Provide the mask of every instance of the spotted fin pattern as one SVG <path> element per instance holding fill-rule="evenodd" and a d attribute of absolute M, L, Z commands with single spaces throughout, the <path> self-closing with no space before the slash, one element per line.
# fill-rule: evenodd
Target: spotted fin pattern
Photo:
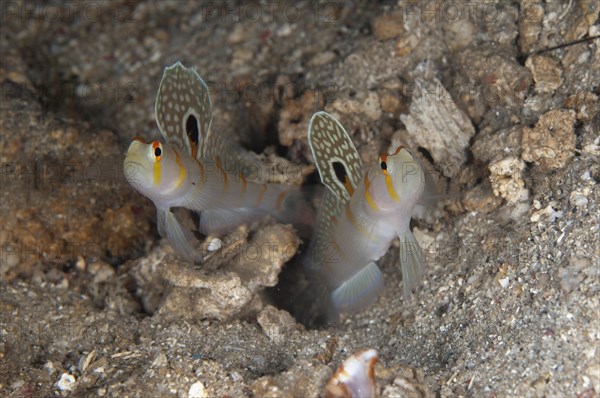
<path fill-rule="evenodd" d="M 185 67 L 178 61 L 172 66 L 165 68 L 157 96 L 155 108 L 157 123 L 161 133 L 169 145 L 177 149 L 185 150 L 192 157 L 200 159 L 213 159 L 222 149 L 215 134 L 211 135 L 209 131 L 212 119 L 212 107 L 208 87 L 194 69 Z"/>
<path fill-rule="evenodd" d="M 346 131 L 334 117 L 325 112 L 318 112 L 312 116 L 308 130 L 308 137 L 314 160 L 324 185 L 329 189 L 344 203 L 348 202 L 360 180 L 363 168 L 361 159 Z"/>

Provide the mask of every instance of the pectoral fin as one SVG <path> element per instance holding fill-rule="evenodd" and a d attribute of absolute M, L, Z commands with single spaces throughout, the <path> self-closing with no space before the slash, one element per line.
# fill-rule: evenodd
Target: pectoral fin
<path fill-rule="evenodd" d="M 403 281 L 403 295 L 406 300 L 410 295 L 411 290 L 420 282 L 424 274 L 424 260 L 422 250 L 418 242 L 412 233 L 409 231 L 400 236 L 400 259 Z"/>
<path fill-rule="evenodd" d="M 378 267 L 374 262 L 371 262 L 364 267 L 332 292 L 330 296 L 331 301 L 337 312 L 355 312 L 364 308 L 373 302 L 377 298 L 383 287 L 383 275 Z"/>
<path fill-rule="evenodd" d="M 198 256 L 191 243 L 193 238 L 191 232 L 183 228 L 174 215 L 170 210 L 159 210 L 157 212 L 157 221 L 159 234 L 167 239 L 177 254 L 178 255 L 188 261 L 193 262 L 197 259 Z"/>

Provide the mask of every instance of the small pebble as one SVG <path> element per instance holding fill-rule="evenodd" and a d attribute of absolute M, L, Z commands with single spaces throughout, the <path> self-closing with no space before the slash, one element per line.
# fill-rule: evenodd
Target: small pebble
<path fill-rule="evenodd" d="M 581 207 L 587 205 L 588 201 L 586 193 L 584 192 L 579 191 L 575 190 L 570 194 L 570 198 L 569 200 L 571 204 L 577 207 Z"/>
<path fill-rule="evenodd" d="M 58 389 L 62 391 L 70 391 L 74 388 L 76 381 L 75 377 L 74 376 L 67 373 L 63 373 L 57 383 L 55 384 Z"/>
<path fill-rule="evenodd" d="M 385 14 L 376 17 L 373 21 L 372 24 L 373 35 L 379 40 L 386 40 L 394 38 L 400 35 L 405 31 L 401 15 L 397 14 Z"/>
<path fill-rule="evenodd" d="M 195 383 L 191 385 L 188 394 L 189 398 L 201 398 L 206 397 L 206 389 L 202 383 L 200 382 L 195 382 Z"/>

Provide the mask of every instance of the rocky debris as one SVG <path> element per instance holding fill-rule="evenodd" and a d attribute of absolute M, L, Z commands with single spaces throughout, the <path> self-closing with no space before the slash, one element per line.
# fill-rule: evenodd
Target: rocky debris
<path fill-rule="evenodd" d="M 285 158 L 276 155 L 273 150 L 267 150 L 256 157 L 258 166 L 257 170 L 260 174 L 259 181 L 263 182 L 302 185 L 306 177 L 316 170 L 315 164 L 299 164 L 292 162 Z M 307 134 L 304 134 L 303 140 L 307 140 Z M 305 149 L 308 150 L 307 144 Z"/>
<path fill-rule="evenodd" d="M 449 19 L 442 24 L 443 39 L 451 52 L 458 52 L 469 46 L 475 40 L 474 33 L 476 27 L 470 18 L 457 18 L 451 21 Z M 496 36 L 498 40 L 506 34 Z"/>
<path fill-rule="evenodd" d="M 252 384 L 252 391 L 255 397 L 295 397 L 299 396 L 306 397 L 318 397 L 322 396 L 324 386 L 332 371 L 329 367 L 316 361 L 300 360 L 290 369 L 277 375 L 261 377 Z"/>
<path fill-rule="evenodd" d="M 378 120 L 381 116 L 382 111 L 381 111 L 379 95 L 375 92 L 368 92 L 368 93 L 351 98 L 346 98 L 344 97 L 338 98 L 329 106 L 325 108 L 333 113 L 350 114 L 363 114 L 372 121 Z"/>
<path fill-rule="evenodd" d="M 151 238 L 151 224 L 155 212 L 145 205 L 144 199 L 133 192 L 117 177 L 91 174 L 102 170 L 94 158 L 66 156 L 63 158 L 48 158 L 43 161 L 22 162 L 18 161 L 5 163 L 12 171 L 5 175 L 5 188 L 12 187 L 2 193 L 3 206 L 0 215 L 3 220 L 2 240 L 6 255 L 0 260 L 3 278 L 12 279 L 18 274 L 26 275 L 31 273 L 32 267 L 40 262 L 58 264 L 76 261 L 80 256 L 90 262 L 103 261 L 112 262 L 116 259 L 127 259 L 139 254 L 146 240 Z M 110 201 L 111 194 L 123 198 L 119 204 Z M 121 165 L 112 163 L 112 167 L 120 169 Z M 10 208 L 14 209 L 11 215 L 6 212 Z"/>
<path fill-rule="evenodd" d="M 502 201 L 497 195 L 494 195 L 491 186 L 488 182 L 485 182 L 476 186 L 467 192 L 462 200 L 463 205 L 467 211 L 478 211 L 484 213 L 488 213 L 494 210 L 500 206 Z"/>
<path fill-rule="evenodd" d="M 221 267 L 222 265 L 232 261 L 240 254 L 245 244 L 247 244 L 249 232 L 249 226 L 241 225 L 234 230 L 227 234 L 221 242 L 221 246 L 219 250 L 212 250 L 215 238 L 208 236 L 202 244 L 202 253 L 205 253 L 202 264 L 202 270 L 210 273 L 211 272 Z"/>
<path fill-rule="evenodd" d="M 588 198 L 591 192 L 591 187 L 585 187 L 581 190 L 575 190 L 570 193 L 569 198 L 569 203 L 573 206 L 578 207 L 582 207 L 586 206 L 589 202 Z"/>
<path fill-rule="evenodd" d="M 497 161 L 489 163 L 490 176 L 489 178 L 493 189 L 494 195 L 502 197 L 511 203 L 521 202 L 529 198 L 529 191 L 525 188 L 525 184 L 523 178 L 523 172 L 525 168 L 525 163 L 520 159 L 514 156 L 510 156 Z"/>
<path fill-rule="evenodd" d="M 158 275 L 168 283 L 168 291 L 157 312 L 168 319 L 212 319 L 225 320 L 238 314 L 246 307 L 261 308 L 257 295 L 266 287 L 275 286 L 282 267 L 297 251 L 299 241 L 292 227 L 276 224 L 267 226 L 260 230 L 248 241 L 244 241 L 243 232 L 241 237 L 229 242 L 219 251 L 212 253 L 207 262 L 210 268 L 195 268 L 170 256 L 154 256 L 157 265 L 142 265 L 156 269 Z"/>
<path fill-rule="evenodd" d="M 585 374 L 587 377 L 586 383 L 590 389 L 589 393 L 600 391 L 600 365 L 595 364 L 588 366 L 585 370 Z"/>
<path fill-rule="evenodd" d="M 538 50 L 539 42 L 539 37 L 542 30 L 542 23 L 544 19 L 544 9 L 540 3 L 534 0 L 522 0 L 520 6 L 519 19 L 518 23 L 519 27 L 519 45 L 521 52 L 526 54 L 537 48 Z"/>
<path fill-rule="evenodd" d="M 577 119 L 585 123 L 591 127 L 593 124 L 593 119 L 599 115 L 600 115 L 600 103 L 599 96 L 591 92 L 581 92 L 570 96 L 566 99 L 565 104 L 566 107 L 575 111 Z"/>
<path fill-rule="evenodd" d="M 408 58 L 406 56 L 413 52 L 421 43 L 421 41 L 418 35 L 414 33 L 408 33 L 401 36 L 397 41 L 395 45 L 395 53 L 398 58 Z"/>
<path fill-rule="evenodd" d="M 598 19 L 598 11 L 600 7 L 596 2 L 584 2 L 580 4 L 568 3 L 540 3 L 535 1 L 523 0 L 519 7 L 519 42 L 521 53 L 528 54 L 546 48 L 580 39 L 586 35 Z M 556 28 L 562 25 L 562 29 Z"/>
<path fill-rule="evenodd" d="M 540 93 L 550 93 L 559 88 L 562 83 L 561 74 L 562 76 L 562 69 L 559 61 L 549 56 L 539 55 L 535 55 L 527 58 L 525 65 L 531 72 L 536 86 L 536 91 Z"/>
<path fill-rule="evenodd" d="M 537 201 L 535 201 L 533 206 L 535 210 L 529 219 L 533 222 L 544 224 L 552 224 L 558 219 L 562 218 L 564 215 L 563 211 L 558 210 L 557 203 L 552 200 L 545 208 L 541 208 L 541 204 Z"/>
<path fill-rule="evenodd" d="M 526 98 L 527 91 L 532 81 L 531 71 L 518 63 L 510 47 L 482 46 L 472 46 L 459 53 L 456 60 L 459 64 L 457 78 L 452 89 L 453 97 L 460 108 L 465 110 L 476 125 L 481 122 L 488 109 L 503 108 L 515 114 L 519 114 Z"/>
<path fill-rule="evenodd" d="M 488 163 L 493 160 L 499 160 L 508 155 L 519 157 L 521 156 L 522 126 L 516 125 L 511 128 L 494 131 L 491 129 L 485 129 L 477 135 L 471 148 L 473 154 L 475 158 L 485 163 Z"/>
<path fill-rule="evenodd" d="M 565 167 L 574 155 L 576 139 L 574 128 L 575 118 L 575 112 L 566 110 L 553 110 L 541 116 L 539 120 L 533 128 L 524 127 L 523 132 L 522 143 L 523 151 L 522 156 L 523 160 L 539 165 L 541 170 L 547 171 Z"/>
<path fill-rule="evenodd" d="M 139 255 L 145 241 L 150 238 L 151 224 L 154 211 L 144 205 L 144 199 L 128 188 L 122 175 L 122 157 L 118 149 L 118 137 L 114 132 L 93 127 L 87 122 L 71 119 L 44 109 L 39 95 L 32 91 L 31 83 L 22 77 L 27 75 L 23 65 L 9 56 L 5 62 L 14 63 L 19 69 L 9 73 L 0 73 L 2 88 L 0 127 L 3 142 L 2 161 L 2 189 L 0 194 L 2 229 L 0 236 L 4 253 L 0 261 L 0 277 L 9 281 L 18 276 L 26 277 L 31 275 L 36 267 L 41 271 L 40 264 L 51 264 L 59 269 L 65 264 L 74 264 L 80 257 L 89 262 L 103 261 L 111 263 Z M 36 132 L 36 139 L 31 139 L 31 131 Z"/>
<path fill-rule="evenodd" d="M 373 90 L 383 86 L 391 80 L 398 79 L 401 75 L 405 81 L 413 81 L 408 74 L 418 66 L 418 53 L 422 52 L 423 58 L 440 56 L 445 48 L 443 44 L 432 36 L 424 35 L 414 39 L 414 48 L 410 48 L 405 51 L 412 51 L 411 56 L 397 56 L 394 51 L 395 47 L 394 40 L 375 42 L 371 40 L 357 42 L 352 52 L 335 64 L 331 75 L 336 77 L 334 81 L 326 80 L 319 85 L 327 87 L 327 103 L 331 102 L 351 100 L 358 101 L 357 105 L 352 104 L 340 107 L 340 112 L 344 113 L 342 108 L 349 108 L 353 105 L 358 107 L 361 114 L 374 115 L 375 109 L 361 109 L 360 105 L 365 101 Z M 433 45 L 432 53 L 425 54 L 421 45 Z M 386 59 L 384 63 L 373 62 L 374 59 Z M 403 36 L 412 34 L 407 31 L 397 40 L 402 40 Z M 331 113 L 332 109 L 324 109 Z"/>
<path fill-rule="evenodd" d="M 435 396 L 425 381 L 424 372 L 420 369 L 405 367 L 395 367 L 387 369 L 380 367 L 376 367 L 376 375 L 379 380 L 390 374 L 385 382 L 381 380 L 381 397 L 389 398 L 394 397 L 425 398 L 429 398 Z"/>
<path fill-rule="evenodd" d="M 408 112 L 408 109 L 406 105 L 402 100 L 400 96 L 396 91 L 389 89 L 385 89 L 379 94 L 380 102 L 380 107 L 382 112 L 393 113 L 394 117 L 398 117 L 401 112 Z"/>
<path fill-rule="evenodd" d="M 408 132 L 406 139 L 408 146 L 415 149 L 425 148 L 433 159 L 435 164 L 442 169 L 445 176 L 452 177 L 456 175 L 467 159 L 466 150 L 469 145 L 469 140 L 475 133 L 475 129 L 466 114 L 460 110 L 452 100 L 449 94 L 439 80 L 435 79 L 431 82 L 427 82 L 420 80 L 415 81 L 416 89 L 413 96 L 409 115 L 401 115 L 400 119 L 405 125 Z"/>
<path fill-rule="evenodd" d="M 403 16 L 400 12 L 395 14 L 386 14 L 380 15 L 374 18 L 372 24 L 373 35 L 379 40 L 386 40 L 395 38 L 404 33 L 405 29 L 403 23 Z"/>
<path fill-rule="evenodd" d="M 283 310 L 279 310 L 271 305 L 267 305 L 260 313 L 257 318 L 257 322 L 261 327 L 264 333 L 275 343 L 280 344 L 285 342 L 286 338 L 289 338 L 293 331 L 299 330 L 299 326 L 291 315 L 287 312 Z"/>
<path fill-rule="evenodd" d="M 226 319 L 238 313 L 252 298 L 252 293 L 243 285 L 239 276 L 231 272 L 214 275 L 207 275 L 201 272 L 191 270 L 187 264 L 177 266 L 167 262 L 160 268 L 162 276 L 171 284 L 175 286 L 168 292 L 158 311 L 159 314 L 171 319 L 177 319 L 182 317 L 186 319 Z"/>
<path fill-rule="evenodd" d="M 279 140 L 282 145 L 287 146 L 291 146 L 295 140 L 300 140 L 307 141 L 307 126 L 311 116 L 323 107 L 324 103 L 323 93 L 312 91 L 306 91 L 299 99 L 286 99 L 284 106 L 280 114 L 278 129 L 279 133 Z"/>

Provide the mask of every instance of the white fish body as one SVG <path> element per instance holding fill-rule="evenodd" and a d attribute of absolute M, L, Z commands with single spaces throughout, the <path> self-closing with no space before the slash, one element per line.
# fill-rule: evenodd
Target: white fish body
<path fill-rule="evenodd" d="M 248 181 L 244 173 L 246 169 L 244 152 L 222 135 L 210 131 L 212 108 L 208 88 L 194 69 L 188 69 L 178 62 L 165 70 L 156 99 L 156 115 L 157 123 L 166 143 L 156 141 L 148 142 L 136 137 L 131 142 L 124 163 L 124 173 L 131 186 L 152 200 L 157 208 L 157 222 L 160 235 L 167 238 L 177 253 L 189 261 L 200 260 L 191 243 L 191 232 L 184 229 L 171 211 L 175 206 L 201 212 L 200 233 L 219 234 L 239 224 L 250 222 L 270 213 L 285 222 L 294 222 L 307 215 L 301 193 L 298 186 L 271 184 L 260 184 Z"/>
<path fill-rule="evenodd" d="M 308 252 L 312 270 L 317 270 L 326 282 L 330 295 L 330 300 L 336 313 L 358 311 L 372 302 L 379 294 L 383 286 L 383 275 L 375 263 L 387 250 L 396 236 L 401 240 L 400 259 L 403 276 L 404 294 L 406 298 L 423 275 L 423 259 L 420 247 L 409 228 L 412 211 L 424 190 L 425 176 L 422 168 L 407 149 L 401 146 L 392 154 L 382 154 L 378 162 L 363 172 L 360 158 L 345 130 L 334 117 L 324 112 L 318 112 L 312 118 L 309 127 L 309 143 L 322 180 L 329 190 L 322 203 L 314 239 Z"/>

